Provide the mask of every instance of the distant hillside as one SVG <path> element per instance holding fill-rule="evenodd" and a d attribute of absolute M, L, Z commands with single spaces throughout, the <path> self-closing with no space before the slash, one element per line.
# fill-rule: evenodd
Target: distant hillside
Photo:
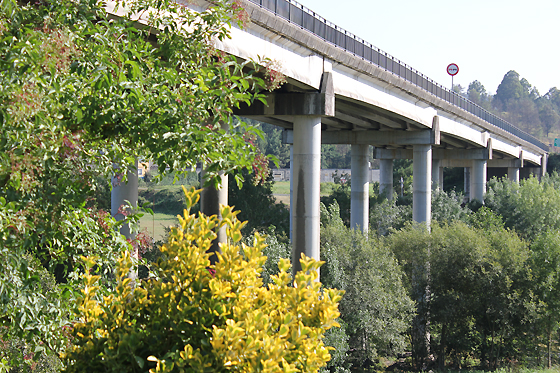
<path fill-rule="evenodd" d="M 459 85 L 454 86 L 454 91 L 461 94 L 484 108 L 508 121 L 522 130 L 536 137 L 545 143 L 552 145 L 555 137 L 560 137 L 560 90 L 554 86 L 546 94 L 542 95 L 525 78 L 521 78 L 517 71 L 511 70 L 505 74 L 494 95 L 488 94 L 480 81 L 474 81 L 465 89 Z"/>

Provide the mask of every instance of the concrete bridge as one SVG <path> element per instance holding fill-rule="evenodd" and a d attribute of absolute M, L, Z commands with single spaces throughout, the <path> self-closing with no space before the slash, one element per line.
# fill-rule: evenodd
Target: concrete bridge
<path fill-rule="evenodd" d="M 320 154 L 321 144 L 352 144 L 351 225 L 366 231 L 368 226 L 368 162 L 373 145 L 373 156 L 381 160 L 380 181 L 381 189 L 391 196 L 393 159 L 413 159 L 413 220 L 429 224 L 431 217 L 431 189 L 442 185 L 442 167 L 465 167 L 470 180 L 470 197 L 483 201 L 488 173 L 505 176 L 515 180 L 529 173 L 539 175 L 545 172 L 548 146 L 457 94 L 446 89 L 404 63 L 324 19 L 302 5 L 290 0 L 240 0 L 251 19 L 243 29 L 231 28 L 231 39 L 218 43 L 217 48 L 243 60 L 269 58 L 288 82 L 267 96 L 268 106 L 259 103 L 239 109 L 236 114 L 276 125 L 285 128 L 285 142 L 292 144 L 292 238 L 294 260 L 302 253 L 319 259 L 319 220 Z M 187 5 L 196 9 L 206 6 L 203 1 Z M 222 195 L 220 203 L 227 203 L 227 196 Z"/>

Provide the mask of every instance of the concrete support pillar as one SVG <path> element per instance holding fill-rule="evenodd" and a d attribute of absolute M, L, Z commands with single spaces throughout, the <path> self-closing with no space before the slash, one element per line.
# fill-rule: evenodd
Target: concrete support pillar
<path fill-rule="evenodd" d="M 353 144 L 351 148 L 351 218 L 350 227 L 354 229 L 360 228 L 362 232 L 367 233 L 369 224 L 369 149 L 369 145 L 357 145 Z"/>
<path fill-rule="evenodd" d="M 432 150 L 431 145 L 413 145 L 413 221 L 421 223 L 425 222 L 429 228 L 431 221 L 431 202 L 432 158 Z"/>
<path fill-rule="evenodd" d="M 293 221 L 292 244 L 292 262 L 294 273 L 301 269 L 300 263 L 301 253 L 320 261 L 319 235 L 320 221 L 320 161 L 321 139 L 321 116 L 295 116 L 294 122 L 293 167 L 293 198 L 292 217 Z"/>
<path fill-rule="evenodd" d="M 469 167 L 465 167 L 464 170 L 464 186 L 465 196 L 470 202 L 471 198 L 471 168 Z"/>
<path fill-rule="evenodd" d="M 508 167 L 507 169 L 507 173 L 509 180 L 519 183 L 520 177 L 520 169 L 517 167 Z"/>
<path fill-rule="evenodd" d="M 481 202 L 485 201 L 484 200 L 484 195 L 486 191 L 487 165 L 487 160 L 473 160 L 472 163 L 471 188 L 471 200 L 475 199 Z"/>
<path fill-rule="evenodd" d="M 433 191 L 438 189 L 443 190 L 443 169 L 441 166 L 441 160 L 439 159 L 433 159 L 432 162 L 432 187 Z"/>
<path fill-rule="evenodd" d="M 138 162 L 136 161 L 132 168 L 128 170 L 126 183 L 123 179 L 122 174 L 113 176 L 112 180 L 111 201 L 111 214 L 117 221 L 124 220 L 125 216 L 120 211 L 126 211 L 127 201 L 130 202 L 131 208 L 136 208 L 138 204 Z M 132 232 L 128 224 L 123 224 L 120 229 L 120 233 L 130 240 L 134 240 L 136 237 L 136 233 Z M 133 267 L 129 274 L 129 278 L 135 280 L 138 276 L 137 268 Z M 137 249 L 130 255 L 135 258 L 138 258 L 138 254 Z"/>
<path fill-rule="evenodd" d="M 228 205 L 228 175 L 221 171 L 219 173 L 220 183 L 219 187 L 210 186 L 204 187 L 201 193 L 200 206 L 201 212 L 208 216 L 217 215 L 219 219 L 221 219 L 220 204 L 224 205 Z M 216 231 L 217 237 L 213 242 L 209 252 L 220 252 L 219 243 L 227 243 L 226 227 L 225 226 Z M 202 177 L 203 182 L 206 180 L 207 176 L 203 168 Z M 215 264 L 216 258 L 213 254 L 210 258 L 211 262 Z"/>
<path fill-rule="evenodd" d="M 541 180 L 541 177 L 545 176 L 547 173 L 548 154 L 543 154 L 541 158 L 541 171 L 539 175 L 539 180 Z"/>
<path fill-rule="evenodd" d="M 290 198 L 290 215 L 289 220 L 290 218 L 289 235 L 289 239 L 292 240 L 293 226 L 293 208 L 294 204 L 293 185 L 294 174 L 293 169 L 293 144 L 290 144 Z"/>
<path fill-rule="evenodd" d="M 208 216 L 217 215 L 218 219 L 222 218 L 220 211 L 220 204 L 224 205 L 228 205 L 228 176 L 223 171 L 219 171 L 219 187 L 210 186 L 204 187 L 201 193 L 200 206 L 201 212 Z M 227 243 L 226 227 L 225 226 L 216 231 L 217 237 L 213 242 L 209 252 L 220 252 L 219 243 Z M 206 181 L 208 176 L 203 168 L 201 178 L 203 185 Z M 212 255 L 209 259 L 213 265 L 217 260 L 216 256 Z M 229 129 L 227 124 L 221 124 L 222 129 L 227 131 Z"/>
<path fill-rule="evenodd" d="M 380 159 L 380 194 L 384 194 L 390 201 L 393 197 L 393 159 Z"/>
<path fill-rule="evenodd" d="M 127 181 L 124 183 L 122 175 L 115 175 L 112 179 L 111 204 L 111 214 L 117 221 L 124 220 L 124 215 L 119 212 L 121 207 L 126 207 L 126 201 L 130 202 L 133 208 L 137 208 L 138 198 L 138 183 L 137 160 L 132 169 L 129 169 L 127 173 Z M 120 233 L 129 239 L 134 239 L 136 235 L 132 233 L 128 224 L 126 224 L 120 227 Z"/>

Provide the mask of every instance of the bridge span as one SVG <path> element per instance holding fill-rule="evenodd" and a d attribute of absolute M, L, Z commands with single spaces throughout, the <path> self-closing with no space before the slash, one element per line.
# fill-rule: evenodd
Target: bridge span
<path fill-rule="evenodd" d="M 320 154 L 321 144 L 352 144 L 351 225 L 366 231 L 368 226 L 368 161 L 373 147 L 374 157 L 381 160 L 380 181 L 381 190 L 392 196 L 392 160 L 402 158 L 413 159 L 413 220 L 429 224 L 431 217 L 431 189 L 442 186 L 442 167 L 464 167 L 470 172 L 470 198 L 482 200 L 485 192 L 488 168 L 499 168 L 513 180 L 529 174 L 541 175 L 546 169 L 548 146 L 463 97 L 443 87 L 406 64 L 326 20 L 293 0 L 239 0 L 247 13 L 249 20 L 243 29 L 231 27 L 231 38 L 217 43 L 216 48 L 244 60 L 269 59 L 286 78 L 286 83 L 267 95 L 268 106 L 260 103 L 238 109 L 235 114 L 276 125 L 285 129 L 285 142 L 292 144 L 292 226 L 293 258 L 298 259 L 301 253 L 319 259 L 319 222 Z M 198 0 L 186 5 L 199 10 L 209 5 L 204 0 Z"/>

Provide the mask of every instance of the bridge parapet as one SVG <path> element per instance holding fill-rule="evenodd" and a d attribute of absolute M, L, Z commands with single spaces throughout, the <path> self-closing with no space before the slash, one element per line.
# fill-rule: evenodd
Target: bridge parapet
<path fill-rule="evenodd" d="M 473 102 L 441 85 L 405 63 L 349 32 L 325 19 L 306 7 L 293 0 L 244 0 L 271 12 L 289 22 L 311 33 L 325 41 L 383 69 L 388 72 L 395 75 L 450 104 L 468 112 L 476 117 L 533 145 L 544 151 L 548 151 L 548 146 L 532 136 L 499 117 L 489 112 Z"/>

